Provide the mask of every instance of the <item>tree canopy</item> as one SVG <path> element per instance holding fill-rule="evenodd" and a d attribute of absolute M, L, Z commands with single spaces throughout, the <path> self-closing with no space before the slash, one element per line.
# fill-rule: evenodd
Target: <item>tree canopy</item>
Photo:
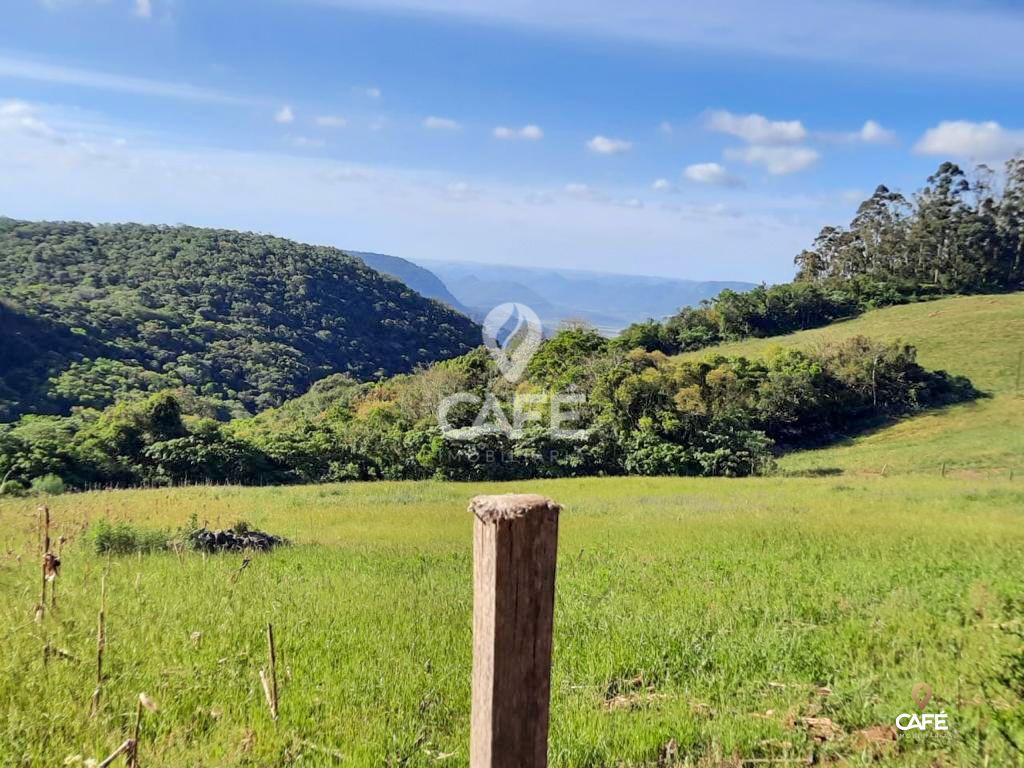
<path fill-rule="evenodd" d="M 376 379 L 464 353 L 479 343 L 479 328 L 469 319 L 368 268 L 363 262 L 331 247 L 305 245 L 268 235 L 179 226 L 97 225 L 69 222 L 29 222 L 0 218 L 0 407 L 0 421 L 25 413 L 60 413 L 76 405 L 103 407 L 129 392 L 147 392 L 180 385 L 205 396 L 235 402 L 252 412 L 279 404 L 306 391 L 312 383 L 332 373 L 344 373 L 361 380 Z"/>
<path fill-rule="evenodd" d="M 971 175 L 952 162 L 943 163 L 911 200 L 883 185 L 860 205 L 849 226 L 824 226 L 810 247 L 796 256 L 797 274 L 794 282 L 756 288 L 748 292 L 722 291 L 716 298 L 695 308 L 685 308 L 664 322 L 653 320 L 628 327 L 615 341 L 624 348 L 638 347 L 670 353 L 688 351 L 748 337 L 767 337 L 828 324 L 871 308 L 959 293 L 986 293 L 1024 290 L 1024 156 L 1009 160 L 1000 175 L 981 165 Z"/>

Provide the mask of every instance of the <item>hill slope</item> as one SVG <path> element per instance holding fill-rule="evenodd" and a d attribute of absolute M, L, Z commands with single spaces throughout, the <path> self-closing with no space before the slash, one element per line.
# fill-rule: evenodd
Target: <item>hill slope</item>
<path fill-rule="evenodd" d="M 464 314 L 469 314 L 468 309 L 460 303 L 441 280 L 428 269 L 401 258 L 389 255 L 370 252 L 350 251 L 345 253 L 359 258 L 368 266 L 380 273 L 395 278 L 425 297 L 437 300 Z"/>
<path fill-rule="evenodd" d="M 185 384 L 209 395 L 238 401 L 253 411 L 303 393 L 314 381 L 337 371 L 363 379 L 410 370 L 418 365 L 462 354 L 479 343 L 479 330 L 470 320 L 336 249 L 306 245 L 266 235 L 197 228 L 0 220 L 0 292 L 5 332 L 0 340 L 0 420 L 28 412 L 54 412 L 79 402 L 99 406 L 135 383 L 158 377 L 157 385 Z M 60 374 L 63 381 L 47 382 Z"/>
<path fill-rule="evenodd" d="M 976 402 L 925 413 L 833 447 L 791 454 L 782 459 L 781 468 L 792 471 L 820 471 L 837 469 L 854 472 L 940 472 L 944 462 L 949 473 L 1008 474 L 1011 469 L 1019 474 L 1024 472 L 1024 384 L 1017 377 L 1024 346 L 1024 293 L 953 298 L 876 310 L 855 319 L 785 336 L 732 343 L 680 356 L 698 360 L 718 353 L 757 356 L 773 346 L 805 346 L 861 334 L 880 340 L 902 340 L 918 347 L 918 359 L 925 367 L 962 375 L 991 397 Z"/>

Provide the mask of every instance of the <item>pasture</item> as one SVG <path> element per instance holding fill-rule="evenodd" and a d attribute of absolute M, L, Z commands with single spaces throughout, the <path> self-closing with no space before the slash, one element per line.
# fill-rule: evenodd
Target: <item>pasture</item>
<path fill-rule="evenodd" d="M 949 298 L 871 311 L 855 319 L 789 335 L 727 344 L 685 355 L 693 360 L 716 354 L 758 356 L 775 347 L 806 347 L 859 335 L 882 341 L 901 341 L 915 345 L 921 365 L 967 377 L 988 396 L 981 400 L 916 416 L 820 450 L 794 452 L 780 461 L 782 471 L 799 472 L 837 470 L 856 474 L 899 473 L 939 474 L 944 463 L 948 472 L 963 477 L 1024 475 L 1024 293 Z"/>
<path fill-rule="evenodd" d="M 37 500 L 0 501 L 0 707 L 0 764 L 14 766 L 83 765 L 112 753 L 133 726 L 138 693 L 144 691 L 160 705 L 142 719 L 140 759 L 143 766 L 459 766 L 467 765 L 472 612 L 470 496 L 524 489 L 562 502 L 552 689 L 552 766 L 696 766 L 827 763 L 915 766 L 1013 764 L 1014 754 L 997 728 L 1009 705 L 995 681 L 1014 645 L 1004 626 L 1020 619 L 1024 577 L 1024 478 L 853 475 L 821 478 L 703 479 L 602 478 L 502 484 L 385 483 L 263 489 L 234 487 L 98 492 L 43 499 L 51 509 L 54 538 L 65 536 L 55 609 L 34 622 L 40 582 Z M 158 554 L 104 557 L 92 552 L 81 531 L 92 520 L 126 521 L 148 530 L 177 528 L 194 513 L 214 527 L 241 520 L 291 539 L 294 545 L 243 561 L 242 555 Z M 889 729 L 899 713 L 915 711 L 910 688 L 926 681 L 936 694 L 928 710 L 948 713 L 950 731 L 894 735 Z M 271 721 L 259 679 L 270 621 L 277 637 L 281 719 Z M 107 573 L 105 676 L 100 714 L 91 718 L 101 577 Z"/>

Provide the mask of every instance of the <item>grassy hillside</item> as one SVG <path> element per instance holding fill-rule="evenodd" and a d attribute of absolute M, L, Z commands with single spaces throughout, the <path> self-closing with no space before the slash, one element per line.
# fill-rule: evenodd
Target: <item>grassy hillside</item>
<path fill-rule="evenodd" d="M 184 386 L 258 410 L 305 392 L 313 382 L 334 372 L 364 379 L 408 371 L 421 364 L 462 354 L 480 343 L 479 329 L 466 317 L 367 267 L 362 261 L 333 248 L 306 245 L 266 235 L 200 228 L 17 221 L 0 217 L 0 314 L 5 332 L 0 338 L 0 421 L 28 412 L 54 412 L 79 404 L 101 407 L 129 390 Z"/>
<path fill-rule="evenodd" d="M 1013 754 L 995 730 L 993 713 L 1007 704 L 994 681 L 1011 638 L 1000 631 L 1024 585 L 1024 489 L 1001 479 L 863 478 L 674 479 L 612 478 L 494 484 L 386 483 L 256 489 L 214 488 L 95 493 L 50 498 L 56 536 L 65 534 L 56 613 L 32 623 L 39 585 L 35 500 L 0 501 L 0 643 L 0 697 L 5 703 L 0 752 L 21 766 L 73 765 L 109 754 L 123 740 L 141 690 L 161 704 L 143 720 L 141 758 L 145 766 L 466 766 L 468 758 L 471 607 L 471 520 L 465 503 L 475 493 L 523 490 L 541 492 L 563 503 L 555 625 L 551 766 L 736 766 L 762 763 L 896 766 L 1013 765 Z M 296 546 L 255 557 L 240 573 L 241 555 L 166 554 L 100 558 L 81 539 L 82 524 L 102 518 L 131 521 L 151 529 L 182 526 L 191 512 L 219 527 L 241 518 L 293 539 Z M 911 687 L 926 680 L 953 727 L 948 733 L 908 733 L 891 742 L 886 735 L 897 714 L 913 710 Z M 108 571 L 106 675 L 101 716 L 87 717 L 95 676 L 95 622 L 103 571 Z M 266 660 L 264 630 L 273 621 L 279 645 L 281 720 L 269 720 L 257 673 Z M 66 653 L 42 660 L 45 644 Z M 679 762 L 663 757 L 674 742 Z"/>
<path fill-rule="evenodd" d="M 919 472 L 939 474 L 944 462 L 948 473 L 1006 475 L 1011 471 L 1024 476 L 1024 380 L 1018 389 L 1018 366 L 1024 347 L 1024 293 L 952 298 L 873 311 L 853 320 L 785 336 L 727 344 L 681 356 L 695 360 L 716 354 L 756 356 L 773 347 L 803 347 L 860 334 L 881 340 L 902 340 L 918 347 L 918 360 L 926 367 L 969 377 L 973 384 L 991 396 L 987 399 L 921 415 L 826 449 L 794 453 L 784 458 L 780 468 L 791 471 L 824 471 L 836 469 L 848 472 L 881 473 Z"/>

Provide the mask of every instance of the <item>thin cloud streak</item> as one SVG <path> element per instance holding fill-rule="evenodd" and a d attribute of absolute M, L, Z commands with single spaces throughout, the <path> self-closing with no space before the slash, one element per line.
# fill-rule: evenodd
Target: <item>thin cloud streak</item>
<path fill-rule="evenodd" d="M 259 104 L 256 100 L 186 83 L 169 82 L 46 63 L 35 60 L 0 54 L 0 78 L 27 80 L 46 83 L 190 101 L 245 106 Z"/>
<path fill-rule="evenodd" d="M 818 0 L 791 0 L 784 13 L 758 0 L 721 0 L 714 4 L 683 3 L 676 0 L 640 0 L 634 3 L 600 2 L 593 0 L 472 0 L 295 0 L 367 11 L 452 18 L 479 24 L 512 26 L 611 39 L 629 39 L 658 44 L 807 61 L 827 61 L 881 69 L 1019 81 L 1024 64 L 1024 51 L 1018 43 L 1024 36 L 1024 14 L 1007 9 L 979 4 L 961 8 L 928 4 L 897 4 L 858 0 L 842 3 L 823 3 Z M 793 18 L 800 19 L 799 27 L 793 27 Z"/>

